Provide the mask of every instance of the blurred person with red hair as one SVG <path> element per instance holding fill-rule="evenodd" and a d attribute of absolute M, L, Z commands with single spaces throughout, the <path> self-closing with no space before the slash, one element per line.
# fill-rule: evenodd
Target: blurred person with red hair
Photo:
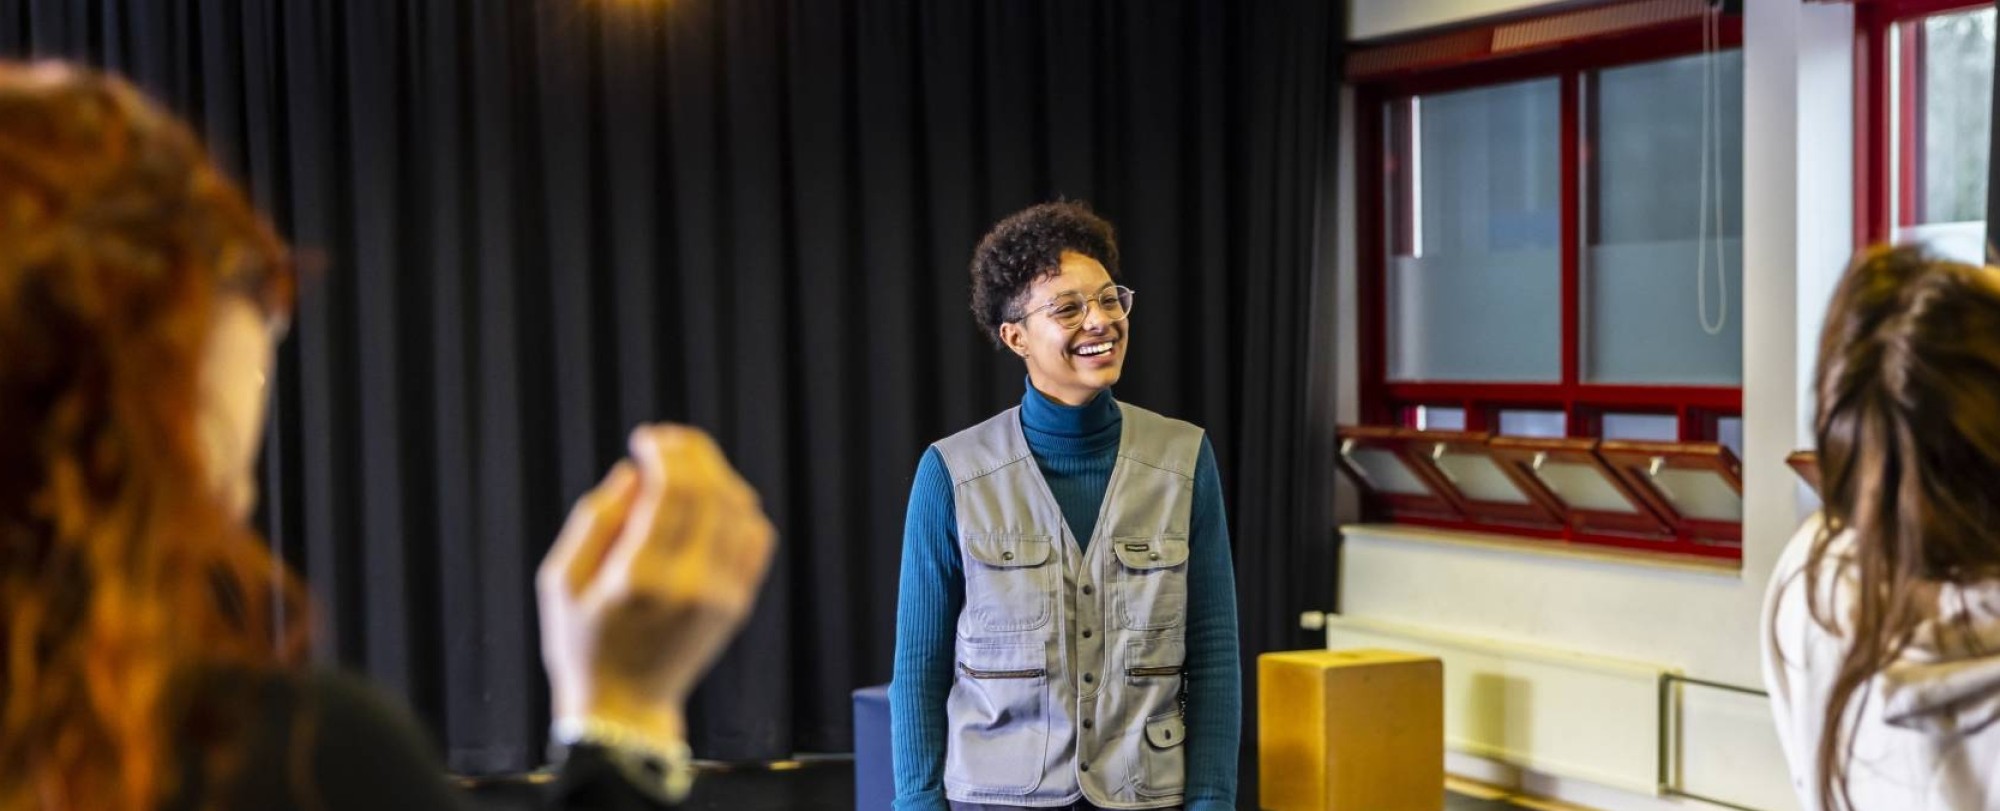
<path fill-rule="evenodd" d="M 461 804 L 408 712 L 362 680 L 306 666 L 309 612 L 302 585 L 270 555 L 249 523 L 268 380 L 296 286 L 286 246 L 185 127 L 117 79 L 63 64 L 0 64 L 0 811 L 79 809 L 452 808 Z M 703 433 L 664 424 L 634 430 L 629 457 L 578 502 L 538 575 L 544 650 L 560 741 L 572 747 L 550 799 L 552 807 L 622 809 L 670 804 L 685 794 L 688 768 L 681 709 L 694 684 L 747 614 L 770 558 L 774 535 L 752 492 Z"/>

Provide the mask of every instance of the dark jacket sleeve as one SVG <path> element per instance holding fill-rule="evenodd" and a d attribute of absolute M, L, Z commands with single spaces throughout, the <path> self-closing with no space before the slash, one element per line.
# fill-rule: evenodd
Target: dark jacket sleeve
<path fill-rule="evenodd" d="M 238 809 L 314 809 L 318 811 L 383 811 L 393 809 L 433 811 L 469 811 L 480 805 L 451 781 L 432 743 L 406 707 L 368 682 L 352 675 L 322 670 L 294 680 L 275 680 L 264 689 L 266 723 L 253 739 L 248 760 L 227 807 Z M 507 807 L 559 809 L 563 811 L 654 811 L 663 807 L 633 787 L 601 752 L 592 747 L 578 747 L 552 784 L 536 794 L 525 793 Z"/>

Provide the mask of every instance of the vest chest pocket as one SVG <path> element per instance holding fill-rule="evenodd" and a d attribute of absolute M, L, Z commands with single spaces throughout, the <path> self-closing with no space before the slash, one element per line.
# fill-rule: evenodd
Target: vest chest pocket
<path fill-rule="evenodd" d="M 1116 587 L 1126 627 L 1135 630 L 1175 629 L 1185 625 L 1187 617 L 1187 573 L 1190 550 L 1187 535 L 1153 535 L 1113 537 L 1114 551 L 1119 561 Z"/>
<path fill-rule="evenodd" d="M 1043 627 L 1050 621 L 1054 604 L 1056 567 L 1052 565 L 1052 539 L 1047 535 L 1005 534 L 967 535 L 963 546 L 965 551 L 966 611 L 978 629 L 988 632 L 1026 631 Z"/>

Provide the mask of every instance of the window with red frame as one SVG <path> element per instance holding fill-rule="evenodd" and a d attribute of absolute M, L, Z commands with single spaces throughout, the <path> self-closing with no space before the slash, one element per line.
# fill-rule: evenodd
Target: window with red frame
<path fill-rule="evenodd" d="M 1527 53 L 1368 78 L 1357 84 L 1361 216 L 1363 426 L 1343 430 L 1343 467 L 1399 522 L 1505 532 L 1564 541 L 1740 558 L 1741 343 L 1742 60 L 1738 19 L 1698 15 L 1680 21 L 1592 36 Z"/>
<path fill-rule="evenodd" d="M 1983 264 L 1996 23 L 1993 5 L 1959 0 L 1900 0 L 1865 4 L 1857 9 L 1857 83 L 1858 243 L 1890 242 L 1923 244 L 1942 256 Z"/>

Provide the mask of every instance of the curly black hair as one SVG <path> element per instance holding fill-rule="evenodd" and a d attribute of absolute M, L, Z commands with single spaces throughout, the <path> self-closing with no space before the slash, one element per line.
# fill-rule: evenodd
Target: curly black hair
<path fill-rule="evenodd" d="M 1120 279 L 1119 254 L 1112 225 L 1094 213 L 1085 202 L 1064 200 L 1036 205 L 1002 219 L 984 236 L 974 252 L 970 268 L 972 280 L 971 310 L 979 327 L 995 345 L 1004 348 L 999 335 L 1000 325 L 1021 318 L 1021 297 L 1036 280 L 1059 273 L 1062 252 L 1071 251 L 1090 257 L 1101 263 L 1114 281 Z"/>

